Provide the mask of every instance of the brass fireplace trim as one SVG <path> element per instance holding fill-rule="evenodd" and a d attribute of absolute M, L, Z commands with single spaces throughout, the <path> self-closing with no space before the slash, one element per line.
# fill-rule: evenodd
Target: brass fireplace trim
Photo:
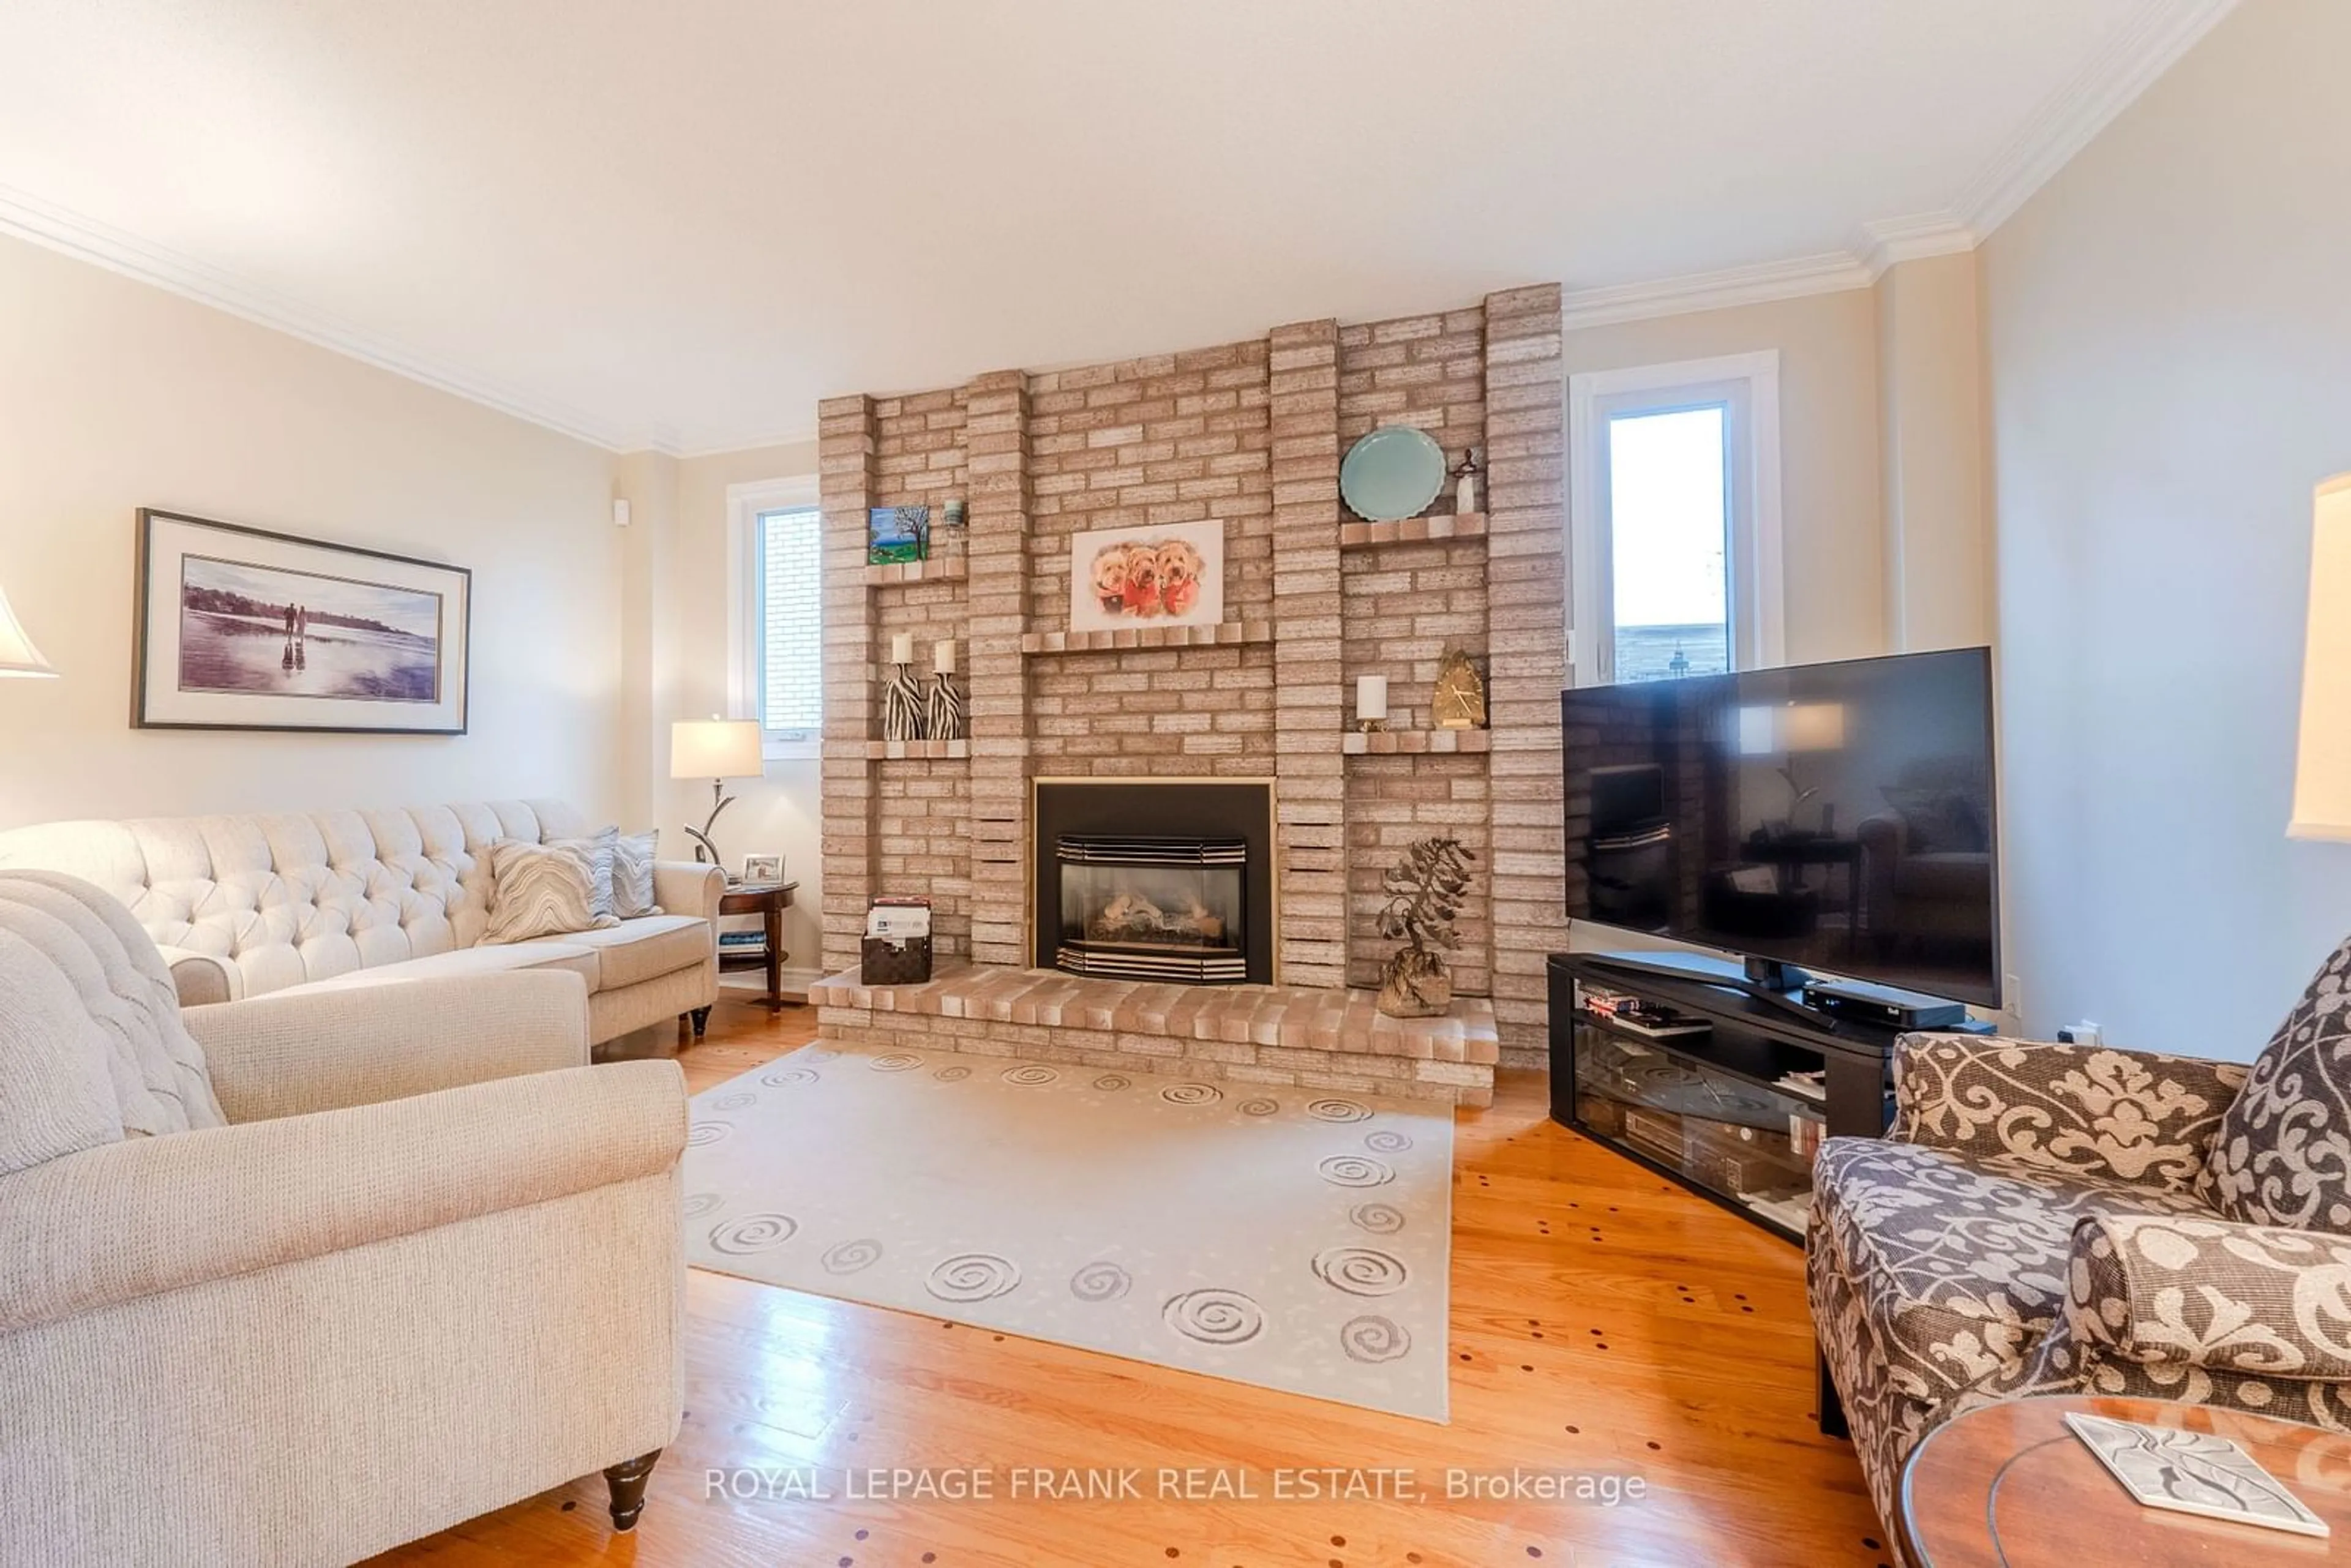
<path fill-rule="evenodd" d="M 1026 809 L 1023 868 L 1024 912 L 1021 951 L 1031 956 L 1036 952 L 1035 917 L 1037 869 L 1033 862 L 1040 785 L 1130 785 L 1142 786 L 1261 785 L 1268 794 L 1269 856 L 1273 870 L 1268 907 L 1272 925 L 1270 945 L 1270 985 L 1281 984 L 1281 885 L 1284 870 L 1280 826 L 1278 781 L 1274 776 L 1157 775 L 1142 776 L 1089 774 L 1029 776 Z"/>

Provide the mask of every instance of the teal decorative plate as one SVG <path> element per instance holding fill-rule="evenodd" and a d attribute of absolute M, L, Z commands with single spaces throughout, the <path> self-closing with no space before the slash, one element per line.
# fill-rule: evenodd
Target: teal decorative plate
<path fill-rule="evenodd" d="M 1443 452 L 1427 434 L 1413 426 L 1391 425 L 1374 429 L 1354 444 L 1341 465 L 1340 486 L 1343 497 L 1355 515 L 1371 521 L 1398 520 L 1417 516 L 1434 501 L 1442 487 L 1447 471 Z"/>

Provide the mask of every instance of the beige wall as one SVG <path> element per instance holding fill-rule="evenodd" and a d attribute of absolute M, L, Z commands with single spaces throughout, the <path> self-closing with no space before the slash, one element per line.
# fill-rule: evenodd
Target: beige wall
<path fill-rule="evenodd" d="M 61 680 L 0 682 L 0 825 L 67 817 L 339 807 L 549 794 L 609 811 L 614 806 L 621 566 L 608 517 L 609 454 L 45 249 L 0 238 L 0 582 Z M 129 727 L 134 509 L 144 505 L 461 564 L 473 569 L 471 734 L 455 738 L 138 731 Z"/>
<path fill-rule="evenodd" d="M 1564 342 L 1565 369 L 1570 374 L 1777 349 L 1780 353 L 1786 658 L 1792 663 L 1860 656 L 1886 651 L 1879 459 L 1876 317 L 1872 290 L 1856 290 L 1568 331 Z"/>
<path fill-rule="evenodd" d="M 2040 1029 L 2086 1015 L 2121 1043 L 2237 1059 L 2253 1054 L 2318 962 L 2351 926 L 2351 847 L 2286 841 L 2314 483 L 2351 466 L 2350 138 L 2342 128 L 2340 61 L 2351 54 L 2351 9 L 2332 0 L 2267 0 L 2238 8 L 1994 235 L 1984 251 L 1998 538 L 2009 916 L 2029 1023 Z"/>
<path fill-rule="evenodd" d="M 1886 628 L 1888 650 L 1904 652 L 1978 645 L 1991 639 L 1991 552 L 1984 504 L 1983 384 L 1977 257 L 1970 253 L 1910 261 L 1888 269 L 1876 287 Z"/>
<path fill-rule="evenodd" d="M 675 464 L 674 518 L 669 572 L 677 615 L 674 671 L 669 674 L 655 727 L 655 767 L 661 778 L 665 850 L 685 843 L 674 827 L 689 821 L 698 828 L 710 808 L 708 781 L 667 781 L 667 722 L 674 717 L 701 717 L 727 711 L 729 564 L 728 488 L 733 486 L 816 476 L 817 444 L 812 441 L 684 460 Z M 735 871 L 747 852 L 780 852 L 786 856 L 787 874 L 800 881 L 794 909 L 787 913 L 786 939 L 792 968 L 816 967 L 822 937 L 819 912 L 819 764 L 813 757 L 804 761 L 771 761 L 766 779 L 731 782 L 727 789 L 737 798 L 719 822 L 715 840 Z"/>

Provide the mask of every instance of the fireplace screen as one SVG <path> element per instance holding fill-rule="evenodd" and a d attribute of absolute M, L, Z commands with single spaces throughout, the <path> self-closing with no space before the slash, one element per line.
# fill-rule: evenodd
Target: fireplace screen
<path fill-rule="evenodd" d="M 1056 967 L 1075 974 L 1189 983 L 1245 981 L 1247 977 L 1244 887 L 1247 847 L 1245 839 L 1065 836 L 1058 838 L 1061 936 Z"/>

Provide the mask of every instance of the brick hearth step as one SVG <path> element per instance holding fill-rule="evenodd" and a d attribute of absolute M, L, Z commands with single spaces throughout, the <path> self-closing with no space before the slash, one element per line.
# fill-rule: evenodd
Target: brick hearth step
<path fill-rule="evenodd" d="M 1491 1003 L 1481 998 L 1459 998 L 1448 1016 L 1401 1020 L 1377 1012 L 1372 991 L 1269 986 L 1190 986 L 1081 977 L 1050 970 L 944 964 L 931 982 L 918 986 L 865 987 L 853 970 L 831 977 L 810 988 L 810 1001 L 820 1009 L 820 1034 L 830 1040 L 1058 1061 L 1155 1073 L 1443 1100 L 1469 1104 L 1489 1104 L 1499 1040 Z"/>

